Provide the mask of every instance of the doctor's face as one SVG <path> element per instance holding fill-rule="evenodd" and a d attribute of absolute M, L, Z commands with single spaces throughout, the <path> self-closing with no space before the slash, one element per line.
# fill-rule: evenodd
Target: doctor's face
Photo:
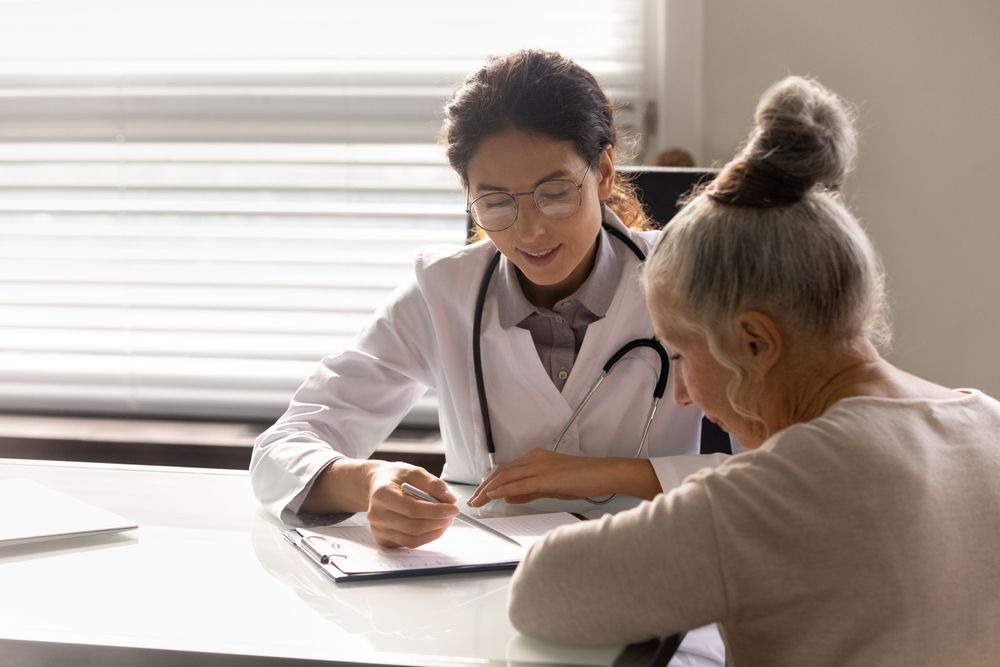
<path fill-rule="evenodd" d="M 614 174 L 610 148 L 602 152 L 599 163 L 588 171 L 586 160 L 577 153 L 571 143 L 517 130 L 505 130 L 484 139 L 468 163 L 467 171 L 470 202 L 488 193 L 502 192 L 516 195 L 517 218 L 513 225 L 502 231 L 485 231 L 499 251 L 520 270 L 525 296 L 536 305 L 550 308 L 559 300 L 572 294 L 585 281 L 593 266 L 601 220 L 600 201 L 610 196 Z M 557 179 L 581 184 L 579 208 L 566 218 L 553 218 L 539 211 L 530 193 L 540 184 Z M 567 195 L 576 196 L 571 185 Z"/>

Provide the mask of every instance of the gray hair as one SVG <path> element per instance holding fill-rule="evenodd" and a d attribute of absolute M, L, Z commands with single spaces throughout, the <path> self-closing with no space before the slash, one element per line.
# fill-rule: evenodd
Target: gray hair
<path fill-rule="evenodd" d="M 755 126 L 746 145 L 707 188 L 696 194 L 662 232 L 645 265 L 645 286 L 654 302 L 668 299 L 680 307 L 670 315 L 704 334 L 714 357 L 737 374 L 726 393 L 735 409 L 748 418 L 758 418 L 736 399 L 750 369 L 742 368 L 735 354 L 735 317 L 744 310 L 761 310 L 791 331 L 836 346 L 850 346 L 865 338 L 884 351 L 891 337 L 882 265 L 867 235 L 835 190 L 853 166 L 857 142 L 851 111 L 843 101 L 816 81 L 790 76 L 771 87 L 763 96 L 755 113 Z"/>

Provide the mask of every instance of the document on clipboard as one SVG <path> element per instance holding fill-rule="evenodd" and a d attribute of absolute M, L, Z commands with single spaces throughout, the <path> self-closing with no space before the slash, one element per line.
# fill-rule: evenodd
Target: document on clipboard
<path fill-rule="evenodd" d="M 307 556 L 326 574 L 338 582 L 392 578 L 464 572 L 514 569 L 532 544 L 550 531 L 560 526 L 577 523 L 585 517 L 567 512 L 482 519 L 483 522 L 518 541 L 520 547 L 480 529 L 456 522 L 438 540 L 414 549 L 382 547 L 376 543 L 368 526 L 334 526 L 310 529 L 300 528 L 285 531 L 284 537 Z"/>

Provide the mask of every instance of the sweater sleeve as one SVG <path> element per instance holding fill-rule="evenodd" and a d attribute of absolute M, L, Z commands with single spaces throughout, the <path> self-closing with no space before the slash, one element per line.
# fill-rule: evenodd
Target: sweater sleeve
<path fill-rule="evenodd" d="M 549 640 L 589 645 L 607 645 L 641 641 L 705 625 L 725 618 L 727 601 L 709 496 L 697 477 L 676 489 L 627 512 L 559 529 L 535 545 L 516 571 L 512 583 L 508 611 L 512 624 L 523 634 Z"/>
<path fill-rule="evenodd" d="M 668 456 L 651 458 L 650 460 L 663 492 L 669 491 L 681 485 L 688 476 L 706 468 L 716 468 L 732 457 L 726 454 L 718 453 L 711 454 L 696 454 Z"/>

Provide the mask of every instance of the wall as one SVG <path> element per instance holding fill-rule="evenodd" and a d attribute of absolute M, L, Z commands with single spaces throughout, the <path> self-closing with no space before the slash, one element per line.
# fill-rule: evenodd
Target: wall
<path fill-rule="evenodd" d="M 790 73 L 812 75 L 860 107 L 861 148 L 858 167 L 845 188 L 853 209 L 866 226 L 883 257 L 889 276 L 896 335 L 890 358 L 902 368 L 949 386 L 974 386 L 1000 398 L 1000 167 L 1000 4 L 990 0 L 954 0 L 948 4 L 923 0 L 710 0 L 704 3 L 702 152 L 707 161 L 726 161 L 746 135 L 757 99 L 767 86 Z"/>

